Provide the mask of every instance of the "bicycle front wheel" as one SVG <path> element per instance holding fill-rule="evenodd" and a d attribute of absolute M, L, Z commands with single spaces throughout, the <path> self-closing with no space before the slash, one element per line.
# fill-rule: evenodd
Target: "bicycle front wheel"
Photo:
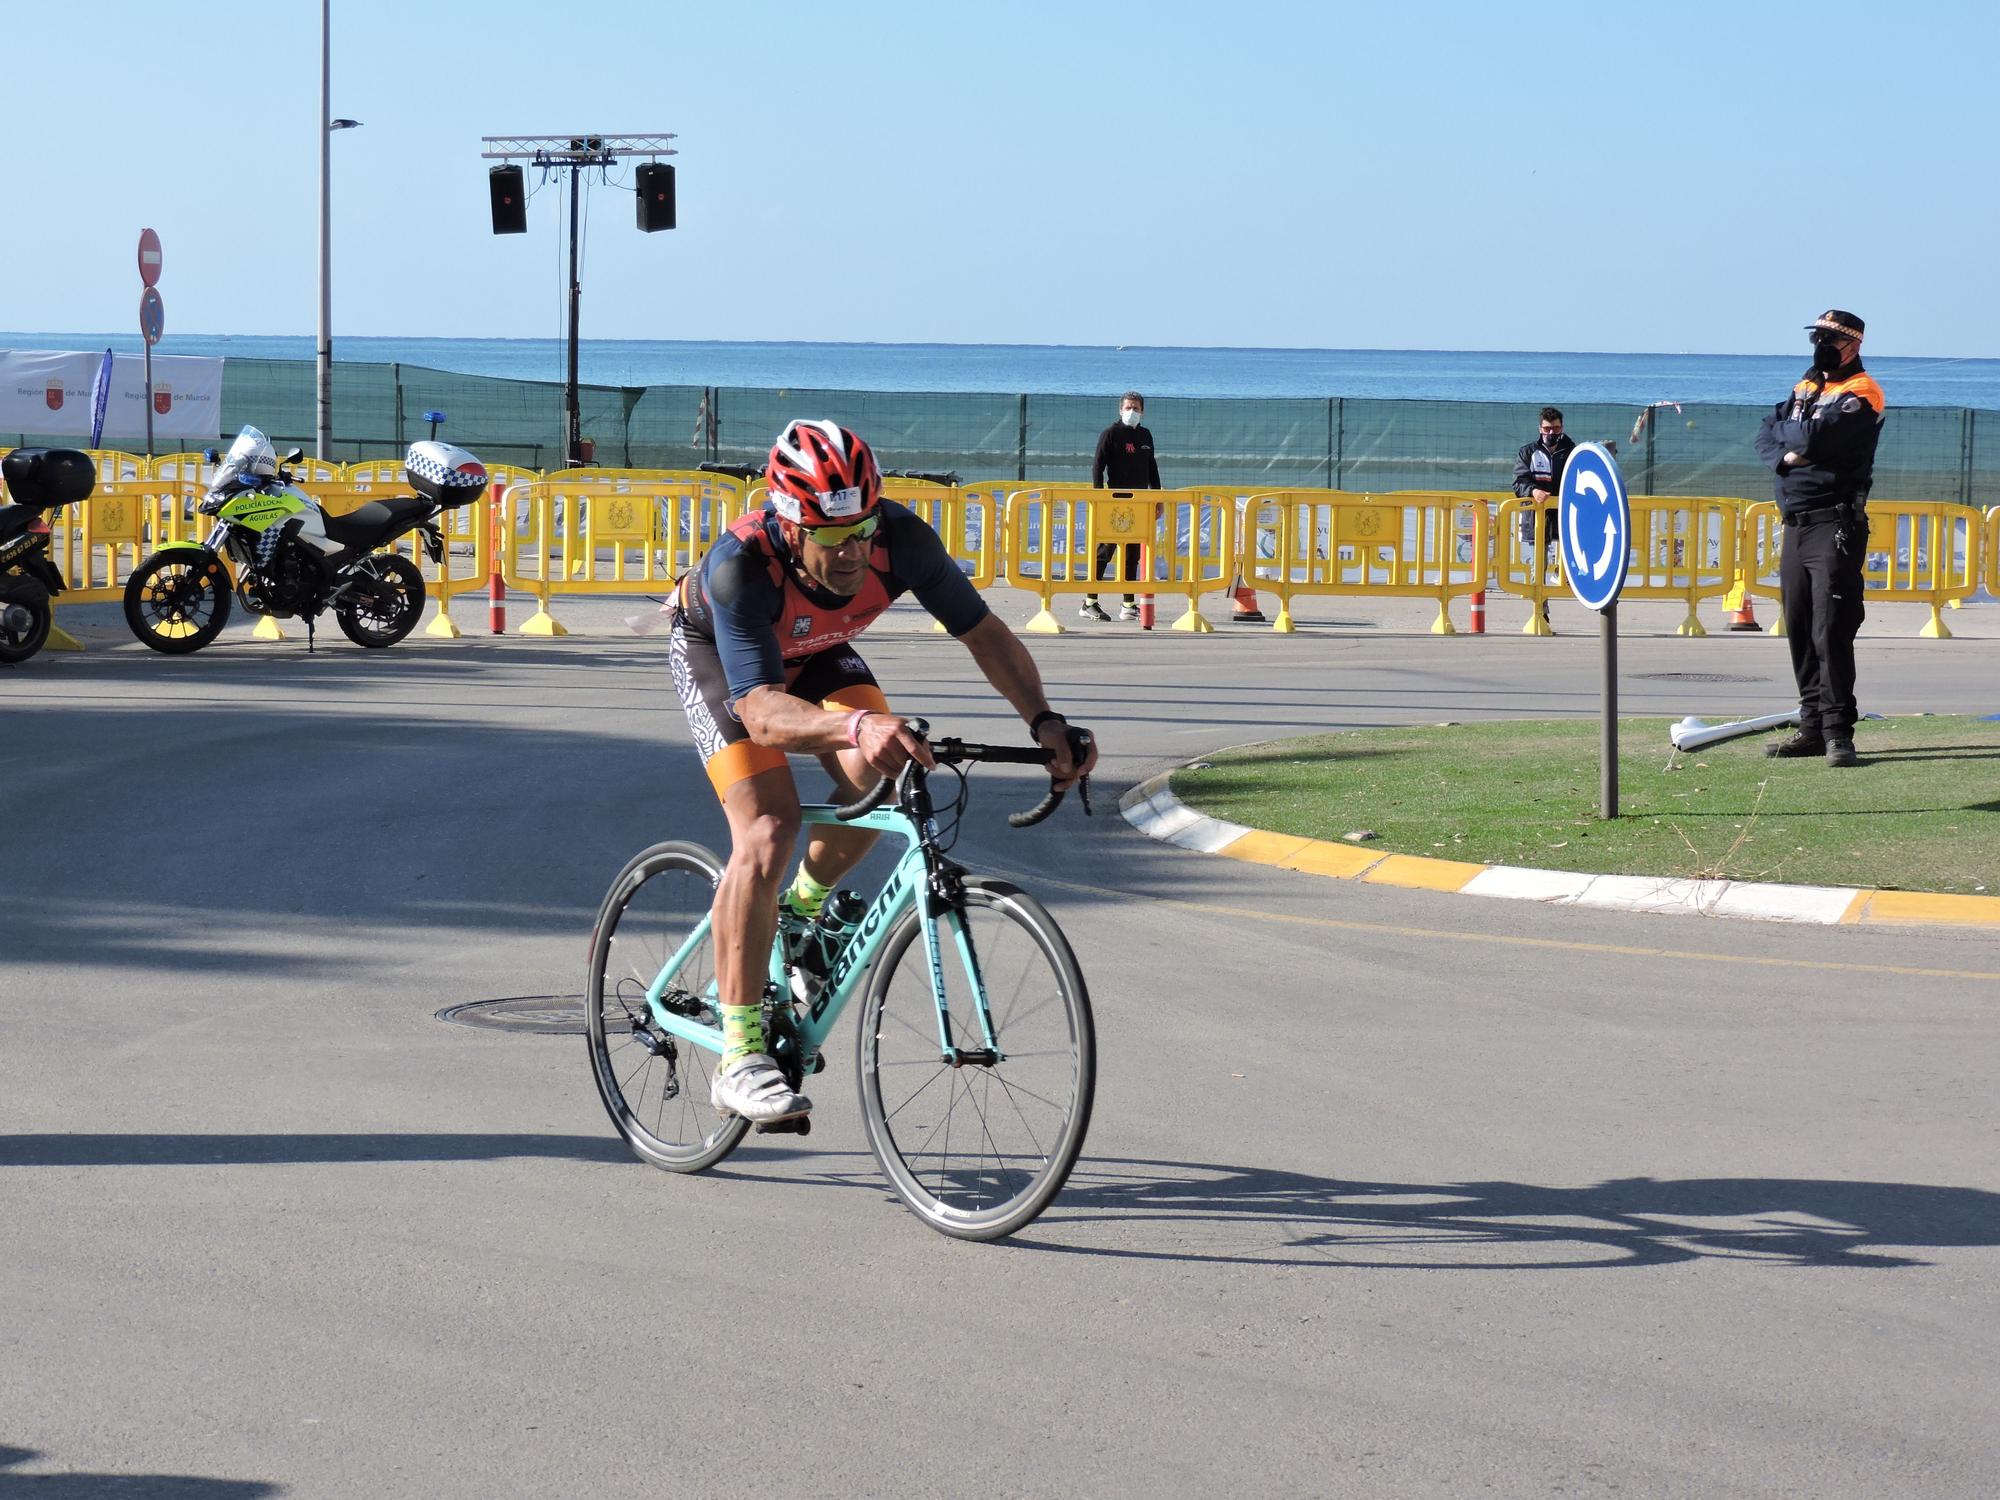
<path fill-rule="evenodd" d="M 601 908 L 592 937 L 585 1000 L 588 1048 L 599 1093 L 615 1126 L 641 1159 L 667 1170 L 694 1173 L 718 1163 L 739 1145 L 750 1126 L 743 1118 L 719 1118 L 709 1098 L 717 1055 L 657 1027 L 645 996 L 670 961 L 682 954 L 663 1001 L 671 1009 L 703 1024 L 717 1025 L 713 947 L 708 935 L 682 955 L 691 935 L 708 917 L 723 867 L 715 855 L 698 844 L 671 842 L 652 846 L 635 857 L 615 880 Z"/>
<path fill-rule="evenodd" d="M 870 1143 L 894 1190 L 917 1215 L 945 1235 L 987 1241 L 1013 1233 L 1031 1222 L 1061 1190 L 1082 1148 L 1091 1113 L 1095 1073 L 1094 1028 L 1082 973 L 1059 927 L 1035 899 L 1006 881 L 967 877 L 963 909 L 937 919 L 947 1013 L 943 1023 L 953 1048 L 976 1058 L 956 1065 L 945 1059 L 938 998 L 914 909 L 892 930 L 871 979 L 858 1030 L 858 1067 L 862 1114 Z M 989 1058 L 977 999 L 982 986 L 997 1058 Z"/>

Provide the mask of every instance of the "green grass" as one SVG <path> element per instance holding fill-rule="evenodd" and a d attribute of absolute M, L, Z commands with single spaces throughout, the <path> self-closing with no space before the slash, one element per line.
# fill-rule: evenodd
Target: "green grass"
<path fill-rule="evenodd" d="M 1377 833 L 1367 848 L 1476 862 L 1605 873 L 1736 879 L 2000 895 L 2000 723 L 1962 716 L 1922 716 L 1861 724 L 1855 738 L 1862 765 L 1835 771 L 1818 759 L 1770 760 L 1762 752 L 1772 735 L 1751 736 L 1687 755 L 1671 751 L 1663 720 L 1624 720 L 1620 727 L 1620 819 L 1599 819 L 1598 721 L 1502 722 L 1337 733 L 1230 750 L 1172 776 L 1175 795 L 1199 811 L 1257 828 L 1335 841 L 1358 829 Z"/>

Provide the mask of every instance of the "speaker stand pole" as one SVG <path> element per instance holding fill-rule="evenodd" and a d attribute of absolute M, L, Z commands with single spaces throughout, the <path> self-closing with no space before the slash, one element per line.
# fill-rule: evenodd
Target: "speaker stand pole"
<path fill-rule="evenodd" d="M 569 227 L 569 276 L 567 366 L 565 396 L 565 463 L 571 468 L 582 464 L 580 427 L 578 326 L 580 309 L 579 244 L 579 212 L 581 165 L 570 164 L 568 171 L 570 182 Z"/>

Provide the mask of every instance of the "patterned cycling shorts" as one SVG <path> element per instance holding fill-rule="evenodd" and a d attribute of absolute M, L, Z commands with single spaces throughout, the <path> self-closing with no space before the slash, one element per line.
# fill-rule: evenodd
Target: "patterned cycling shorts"
<path fill-rule="evenodd" d="M 718 797 L 739 780 L 788 764 L 784 751 L 754 743 L 729 701 L 726 678 L 717 647 L 710 641 L 688 632 L 676 616 L 669 639 L 669 659 L 673 678 L 697 748 Z M 889 705 L 867 664 L 848 644 L 842 644 L 786 665 L 786 692 L 835 712 L 888 711 Z"/>

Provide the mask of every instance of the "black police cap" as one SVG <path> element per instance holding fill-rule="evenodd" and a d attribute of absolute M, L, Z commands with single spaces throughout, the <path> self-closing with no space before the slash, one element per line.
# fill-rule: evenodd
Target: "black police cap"
<path fill-rule="evenodd" d="M 1833 333 L 1843 337 L 1861 339 L 1865 331 L 1865 323 L 1860 317 L 1850 312 L 1838 309 L 1829 309 L 1821 314 L 1814 324 L 1805 325 L 1808 331 Z"/>

